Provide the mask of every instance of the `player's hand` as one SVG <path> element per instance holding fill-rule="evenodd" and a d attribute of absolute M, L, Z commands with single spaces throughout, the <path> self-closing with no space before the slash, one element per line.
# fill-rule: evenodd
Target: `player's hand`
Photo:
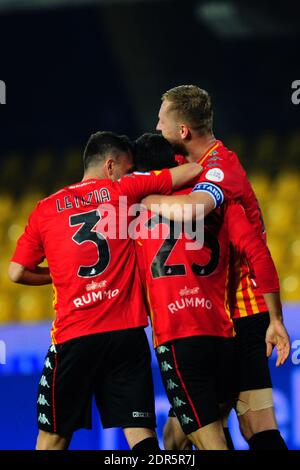
<path fill-rule="evenodd" d="M 266 333 L 266 338 L 265 338 L 267 349 L 267 357 L 270 357 L 272 353 L 274 346 L 277 350 L 277 357 L 276 366 L 278 367 L 284 363 L 288 357 L 290 352 L 290 339 L 286 329 L 282 321 L 280 319 L 271 321 Z"/>

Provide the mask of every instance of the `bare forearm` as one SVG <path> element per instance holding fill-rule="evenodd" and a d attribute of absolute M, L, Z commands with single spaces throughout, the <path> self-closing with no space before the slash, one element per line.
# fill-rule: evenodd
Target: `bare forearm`
<path fill-rule="evenodd" d="M 46 272 L 40 272 L 25 270 L 21 278 L 18 282 L 19 284 L 37 286 L 45 285 L 53 283 L 50 274 L 45 271 Z M 41 269 L 49 269 L 47 268 L 38 268 Z"/>
<path fill-rule="evenodd" d="M 195 163 L 186 163 L 188 164 L 181 165 L 181 166 L 170 169 L 170 172 L 172 176 L 172 182 L 173 190 L 175 190 L 189 183 L 193 180 L 199 176 L 202 171 L 202 167 L 199 164 Z"/>
<path fill-rule="evenodd" d="M 49 267 L 37 267 L 33 270 L 30 270 L 23 266 L 17 263 L 12 262 L 9 267 L 9 271 L 8 273 L 11 280 L 16 283 L 20 284 L 36 286 L 51 284 L 52 283 L 52 279 L 50 275 Z"/>
<path fill-rule="evenodd" d="M 153 212 L 161 215 L 170 220 L 182 221 L 183 219 L 187 220 L 194 219 L 200 219 L 207 215 L 214 207 L 213 201 L 210 196 L 208 196 L 203 193 L 200 195 L 202 196 L 191 193 L 184 195 L 174 195 L 170 196 L 158 195 L 150 195 L 143 199 L 142 202 L 147 208 Z"/>
<path fill-rule="evenodd" d="M 270 321 L 274 321 L 278 320 L 279 321 L 283 321 L 282 307 L 279 292 L 275 293 L 267 293 L 263 294 L 265 302 L 267 306 L 269 313 L 270 317 Z"/>

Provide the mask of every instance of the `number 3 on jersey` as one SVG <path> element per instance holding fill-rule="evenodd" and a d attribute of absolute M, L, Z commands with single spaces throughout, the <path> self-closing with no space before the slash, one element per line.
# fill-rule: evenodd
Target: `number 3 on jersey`
<path fill-rule="evenodd" d="M 94 229 L 102 217 L 97 210 L 92 211 L 70 216 L 69 220 L 71 228 L 72 226 L 82 225 L 73 236 L 72 238 L 75 243 L 79 245 L 88 242 L 95 244 L 98 252 L 98 260 L 96 264 L 90 266 L 80 265 L 77 274 L 80 277 L 90 278 L 97 276 L 104 272 L 108 266 L 110 261 L 110 252 L 108 243 L 103 234 Z"/>

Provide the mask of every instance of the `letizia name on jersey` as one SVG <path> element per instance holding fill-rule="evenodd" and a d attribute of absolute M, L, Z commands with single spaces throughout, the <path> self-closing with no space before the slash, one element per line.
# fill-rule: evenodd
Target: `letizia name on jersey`
<path fill-rule="evenodd" d="M 67 195 L 62 198 L 56 199 L 56 208 L 59 213 L 69 209 L 84 207 L 91 205 L 98 205 L 101 203 L 106 203 L 111 200 L 110 191 L 106 188 L 101 188 L 100 190 L 96 190 L 88 192 L 88 193 L 81 197 L 76 196 L 71 194 Z M 70 186 L 70 189 L 77 187 L 76 186 Z"/>

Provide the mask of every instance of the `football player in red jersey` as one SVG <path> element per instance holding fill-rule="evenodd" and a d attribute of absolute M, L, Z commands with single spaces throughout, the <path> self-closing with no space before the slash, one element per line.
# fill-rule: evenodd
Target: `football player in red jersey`
<path fill-rule="evenodd" d="M 244 209 L 239 204 L 229 203 L 211 215 L 206 217 L 204 247 L 200 248 L 196 244 L 189 250 L 184 249 L 188 240 L 177 236 L 168 236 L 167 231 L 159 228 L 168 228 L 171 234 L 173 225 L 151 213 L 146 213 L 139 220 L 139 230 L 140 238 L 137 242 L 138 258 L 147 293 L 153 330 L 154 344 L 168 396 L 175 409 L 185 431 L 197 445 L 203 448 L 220 448 L 217 438 L 216 420 L 218 404 L 226 401 L 230 396 L 226 383 L 230 382 L 230 369 L 227 364 L 233 362 L 227 349 L 230 342 L 224 338 L 232 336 L 232 322 L 228 321 L 230 316 L 228 305 L 228 275 L 229 239 L 237 251 L 245 252 L 248 261 L 253 265 L 258 283 L 263 292 L 279 292 L 278 276 L 268 250 L 263 239 L 254 232 L 246 217 Z M 135 162 L 138 169 L 150 170 L 160 164 L 160 168 L 174 166 L 174 152 L 166 140 L 157 134 L 145 134 L 136 141 L 135 150 Z M 194 364 L 197 360 L 191 359 L 194 355 L 201 357 L 200 364 Z M 219 358 L 212 359 L 217 345 Z M 183 360 L 183 351 L 189 358 L 186 364 Z M 193 372 L 193 382 L 187 371 L 187 367 Z M 194 353 L 190 343 L 192 336 L 194 352 L 198 349 L 198 354 Z M 228 429 L 224 429 L 225 434 L 229 443 Z M 217 390 L 211 380 L 217 380 Z M 173 426 L 177 426 L 177 421 L 171 419 Z M 182 438 L 182 434 L 175 430 L 177 436 Z M 165 354 L 172 349 L 172 355 Z M 277 352 L 281 361 L 281 351 Z"/>
<path fill-rule="evenodd" d="M 197 203 L 204 205 L 204 215 L 208 214 L 221 203 L 232 200 L 240 202 L 245 210 L 248 220 L 258 235 L 264 236 L 261 213 L 256 198 L 244 171 L 234 153 L 226 148 L 221 141 L 215 139 L 212 130 L 213 115 L 210 97 L 207 92 L 194 85 L 183 85 L 169 90 L 163 95 L 157 128 L 172 145 L 175 151 L 185 156 L 187 161 L 198 162 L 204 167 L 199 182 L 190 194 L 173 197 L 150 196 L 143 202 L 149 207 L 153 204 L 191 204 L 195 215 Z M 240 334 L 242 356 L 239 360 L 241 369 L 240 393 L 237 408 L 241 430 L 251 449 L 286 449 L 286 446 L 278 430 L 273 405 L 272 388 L 266 353 L 265 339 L 268 345 L 267 354 L 271 355 L 272 345 L 285 344 L 282 356 L 287 357 L 289 341 L 287 333 L 283 324 L 280 300 L 273 297 L 272 308 L 268 310 L 263 297 L 255 287 L 255 279 L 244 258 L 239 256 L 236 263 L 235 298 L 231 304 L 235 327 Z M 256 354 L 250 354 L 255 349 Z M 247 334 L 251 330 L 253 334 Z"/>
<path fill-rule="evenodd" d="M 138 176 L 134 174 L 122 177 L 132 166 L 132 157 L 126 144 L 121 138 L 111 132 L 98 132 L 90 137 L 84 153 L 84 176 L 81 182 L 68 186 L 39 202 L 30 217 L 24 233 L 19 240 L 9 268 L 9 276 L 14 282 L 33 285 L 38 285 L 53 282 L 55 293 L 54 305 L 56 316 L 52 329 L 52 343 L 47 354 L 38 390 L 38 431 L 37 450 L 66 449 L 75 429 L 91 427 L 91 399 L 95 396 L 103 427 L 123 427 L 129 446 L 135 450 L 154 450 L 158 448 L 155 430 L 155 418 L 153 388 L 150 362 L 151 356 L 144 328 L 147 324 L 147 316 L 144 305 L 133 242 L 128 236 L 128 208 L 150 192 L 170 193 L 173 187 L 177 187 L 199 175 L 201 169 L 195 165 Z M 50 269 L 37 267 L 45 257 Z"/>

